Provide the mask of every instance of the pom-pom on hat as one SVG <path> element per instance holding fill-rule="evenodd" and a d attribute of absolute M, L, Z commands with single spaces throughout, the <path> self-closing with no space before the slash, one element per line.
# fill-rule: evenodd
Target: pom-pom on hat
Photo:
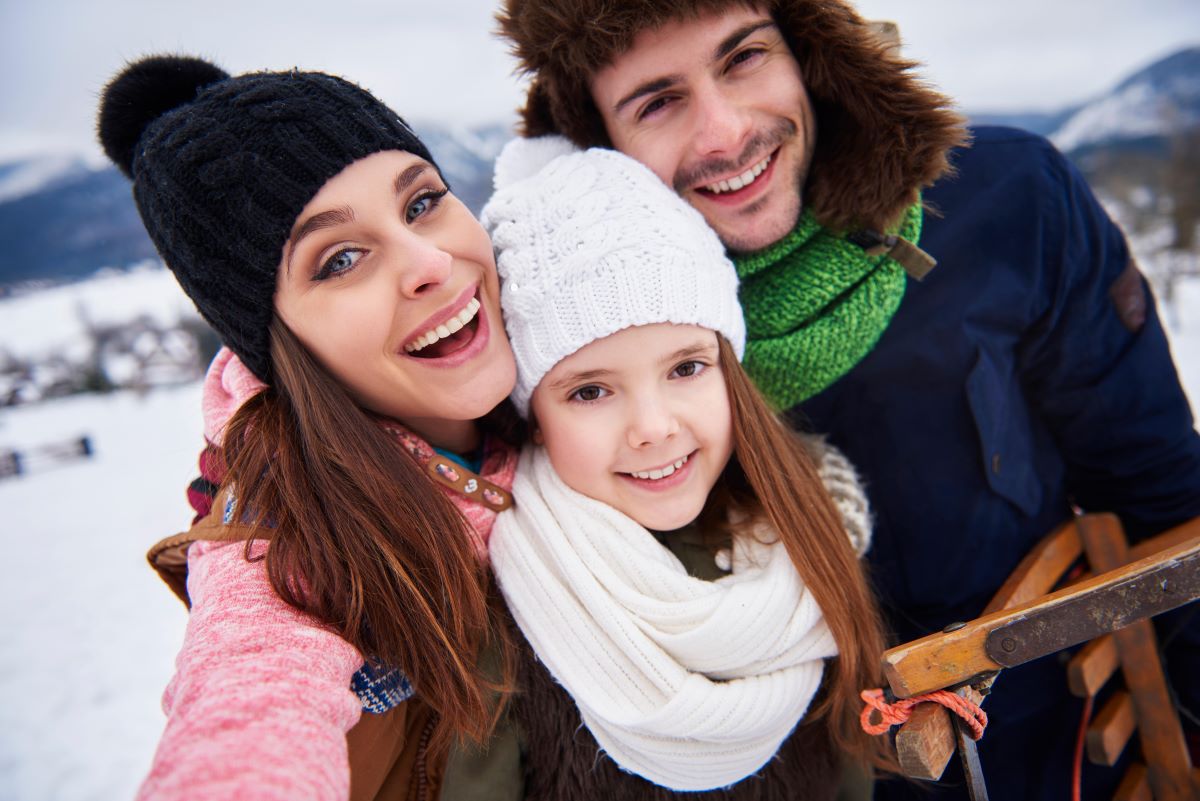
<path fill-rule="evenodd" d="M 720 242 L 701 215 L 642 164 L 608 148 L 580 151 L 563 137 L 552 136 L 508 142 L 495 163 L 495 193 L 482 212 L 482 222 L 492 237 L 501 281 L 501 303 L 519 374 L 512 398 L 519 412 L 527 418 L 532 391 L 555 364 L 589 343 L 632 326 L 660 323 L 692 324 L 711 329 L 727 338 L 740 359 L 744 350 L 745 328 L 737 296 L 737 275 Z"/>
<path fill-rule="evenodd" d="M 433 163 L 430 154 L 411 128 L 396 114 L 362 88 L 332 75 L 300 71 L 251 73 L 233 78 L 212 63 L 189 57 L 162 54 L 131 63 L 106 86 L 101 99 L 97 134 L 108 157 L 131 179 L 138 209 L 157 250 L 201 313 L 223 340 L 260 379 L 271 383 L 269 333 L 277 271 L 288 236 L 300 212 L 326 181 L 357 160 L 383 150 L 408 151 Z"/>

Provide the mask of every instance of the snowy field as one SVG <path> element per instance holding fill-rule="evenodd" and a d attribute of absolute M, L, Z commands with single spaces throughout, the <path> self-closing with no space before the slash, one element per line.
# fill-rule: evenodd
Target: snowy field
<path fill-rule="evenodd" d="M 147 768 L 163 723 L 158 697 L 169 678 L 185 622 L 185 610 L 143 560 L 146 548 L 159 538 L 186 527 L 190 517 L 184 496 L 201 440 L 198 384 L 138 395 L 131 393 L 82 397 L 0 411 L 0 446 L 28 446 L 88 434 L 96 451 L 93 459 L 0 481 L 0 507 L 3 511 L 0 569 L 0 801 L 106 801 L 131 798 Z M 30 328 L 94 298 L 90 291 L 79 288 L 0 302 L 0 343 L 17 345 Z M 1178 328 L 1173 333 L 1173 350 L 1195 409 L 1200 398 L 1200 280 L 1180 286 Z M 128 277 L 124 292 L 118 278 L 97 284 L 105 306 L 119 298 L 148 297 L 160 290 L 166 272 Z M 24 342 L 33 351 L 45 343 Z"/>

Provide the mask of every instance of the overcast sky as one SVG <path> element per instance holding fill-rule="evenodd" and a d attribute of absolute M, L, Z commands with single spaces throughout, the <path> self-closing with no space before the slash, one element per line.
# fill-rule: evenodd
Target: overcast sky
<path fill-rule="evenodd" d="M 127 60 L 147 53 L 174 50 L 205 55 L 231 72 L 298 67 L 339 73 L 367 87 L 409 118 L 467 124 L 507 119 L 522 94 L 504 45 L 492 36 L 494 0 L 203 0 L 0 0 L 0 158 L 34 150 L 91 148 L 96 98 L 101 86 Z M 864 16 L 898 22 L 908 55 L 926 63 L 924 74 L 970 111 L 1049 110 L 1102 93 L 1125 75 L 1187 44 L 1200 44 L 1200 1 L 1186 0 L 862 0 L 856 5 Z"/>

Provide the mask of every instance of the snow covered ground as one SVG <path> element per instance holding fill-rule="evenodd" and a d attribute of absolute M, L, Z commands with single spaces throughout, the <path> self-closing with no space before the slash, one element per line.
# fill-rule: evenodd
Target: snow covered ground
<path fill-rule="evenodd" d="M 190 518 L 183 490 L 192 476 L 201 438 L 198 383 L 139 396 L 133 393 L 78 397 L 4 411 L 0 416 L 0 444 L 24 447 L 86 434 L 91 436 L 95 457 L 0 482 L 0 509 L 4 509 L 0 546 L 0 799 L 4 801 L 131 799 L 146 769 L 164 722 L 158 700 L 181 642 L 187 612 L 148 566 L 143 553 L 157 539 L 187 527 Z"/>
<path fill-rule="evenodd" d="M 201 440 L 198 384 L 138 395 L 131 393 L 82 397 L 0 411 L 0 446 L 28 446 L 89 434 L 95 450 L 95 458 L 0 481 L 0 637 L 0 801 L 77 801 L 131 798 L 147 768 L 163 723 L 158 701 L 182 638 L 185 610 L 144 562 L 144 550 L 157 539 L 187 526 L 190 517 L 184 496 Z M 1195 408 L 1200 404 L 1200 280 L 1180 286 L 1178 331 L 1173 332 L 1174 353 Z M 45 306 L 36 314 L 20 307 L 23 303 L 51 303 L 51 298 L 32 297 L 0 302 L 0 343 L 10 343 L 50 310 Z M 100 284 L 101 291 L 125 298 L 118 284 Z M 159 278 L 134 275 L 136 287 Z"/>

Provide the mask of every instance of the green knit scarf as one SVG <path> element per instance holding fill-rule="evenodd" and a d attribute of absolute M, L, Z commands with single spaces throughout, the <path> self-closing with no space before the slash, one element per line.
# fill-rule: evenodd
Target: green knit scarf
<path fill-rule="evenodd" d="M 870 255 L 860 246 L 824 229 L 806 209 L 794 230 L 783 239 L 761 251 L 733 257 L 741 283 L 739 293 L 747 328 L 747 342 L 743 365 L 768 400 L 779 409 L 787 409 L 819 393 L 851 369 L 873 349 L 899 306 L 906 288 L 906 274 L 902 265 L 887 255 Z M 898 227 L 889 231 L 914 244 L 920 239 L 922 208 L 919 201 L 906 210 Z"/>

